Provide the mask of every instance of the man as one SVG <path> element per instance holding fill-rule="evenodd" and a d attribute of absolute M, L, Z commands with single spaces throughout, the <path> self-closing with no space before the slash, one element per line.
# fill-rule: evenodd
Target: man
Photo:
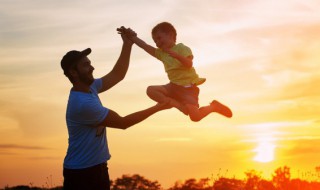
<path fill-rule="evenodd" d="M 121 53 L 115 65 L 111 71 L 100 79 L 94 79 L 93 74 L 94 68 L 87 56 L 92 52 L 90 48 L 80 51 L 73 50 L 64 55 L 61 61 L 61 66 L 65 74 L 69 79 L 72 84 L 69 97 L 66 113 L 66 121 L 68 129 L 69 139 L 69 143 L 67 153 L 64 162 L 64 189 L 69 190 L 110 190 L 110 183 L 106 161 L 110 159 L 110 154 L 108 149 L 106 133 L 106 127 L 122 129 L 126 129 L 144 120 L 158 111 L 171 108 L 166 104 L 158 104 L 143 110 L 122 117 L 112 110 L 103 106 L 98 96 L 98 94 L 111 88 L 119 82 L 124 79 L 127 72 L 133 43 L 126 37 L 124 28 L 117 29 L 121 35 L 123 42 Z"/>

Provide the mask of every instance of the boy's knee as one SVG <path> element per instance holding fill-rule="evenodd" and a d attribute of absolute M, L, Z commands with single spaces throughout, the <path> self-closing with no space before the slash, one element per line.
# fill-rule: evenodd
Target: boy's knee
<path fill-rule="evenodd" d="M 202 118 L 200 113 L 197 107 L 196 107 L 192 105 L 186 105 L 188 110 L 189 115 L 189 119 L 190 117 L 191 121 L 196 122 L 200 121 Z"/>
<path fill-rule="evenodd" d="M 191 120 L 191 121 L 196 122 L 200 121 L 202 119 L 199 117 L 193 117 L 189 115 L 189 116 Z"/>
<path fill-rule="evenodd" d="M 148 86 L 146 91 L 148 95 L 155 93 L 160 93 L 165 94 L 165 89 L 164 89 L 160 86 Z"/>
<path fill-rule="evenodd" d="M 189 118 L 192 120 L 190 121 L 197 122 L 201 120 L 201 119 L 200 115 L 197 113 L 192 112 L 194 113 L 191 112 L 191 114 L 189 111 Z"/>
<path fill-rule="evenodd" d="M 148 86 L 146 90 L 146 93 L 149 97 L 150 95 L 150 93 L 151 95 L 154 90 L 153 86 Z"/>

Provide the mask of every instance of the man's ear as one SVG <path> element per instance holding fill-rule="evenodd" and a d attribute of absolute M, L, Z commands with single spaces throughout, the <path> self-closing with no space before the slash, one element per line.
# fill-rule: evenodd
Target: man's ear
<path fill-rule="evenodd" d="M 75 76 L 78 76 L 78 73 L 76 69 L 71 68 L 69 71 L 70 77 L 71 75 L 73 79 Z"/>

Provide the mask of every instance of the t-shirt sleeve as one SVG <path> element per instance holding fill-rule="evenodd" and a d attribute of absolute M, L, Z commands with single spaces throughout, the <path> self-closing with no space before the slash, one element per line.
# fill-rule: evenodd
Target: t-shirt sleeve
<path fill-rule="evenodd" d="M 192 56 L 193 55 L 191 49 L 187 46 L 185 46 L 185 45 L 181 43 L 177 45 L 180 47 L 178 48 L 179 52 L 178 53 L 183 56 L 185 57 Z"/>
<path fill-rule="evenodd" d="M 187 46 L 183 45 L 185 44 L 180 43 L 178 45 L 177 43 L 175 50 L 178 54 L 183 56 L 186 57 L 191 56 L 193 55 L 191 49 Z M 167 53 L 163 52 L 161 49 L 157 48 L 155 51 L 155 57 L 160 60 L 161 60 L 161 61 L 165 59 L 165 56 L 167 56 Z"/>
<path fill-rule="evenodd" d="M 93 85 L 92 83 L 90 87 L 91 89 L 91 90 L 98 94 L 99 93 L 101 88 L 102 88 L 102 80 L 100 77 L 99 79 L 95 79 L 93 83 Z"/>
<path fill-rule="evenodd" d="M 97 125 L 101 123 L 106 117 L 109 111 L 109 109 L 102 106 L 102 105 L 95 101 L 90 101 L 86 102 L 81 106 L 78 119 L 84 124 L 91 125 Z"/>
<path fill-rule="evenodd" d="M 160 60 L 162 60 L 162 57 L 164 53 L 161 49 L 157 48 L 156 47 L 155 53 L 155 57 Z"/>
<path fill-rule="evenodd" d="M 102 80 L 100 79 L 95 79 L 95 80 L 90 87 L 91 92 L 91 96 L 86 96 L 76 97 L 79 99 L 74 99 L 73 102 L 81 102 L 81 104 L 72 104 L 76 106 L 71 108 L 74 110 L 72 117 L 76 121 L 83 124 L 88 125 L 97 125 L 103 121 L 107 115 L 109 111 L 109 109 L 103 106 L 98 96 L 98 93 L 102 86 Z"/>

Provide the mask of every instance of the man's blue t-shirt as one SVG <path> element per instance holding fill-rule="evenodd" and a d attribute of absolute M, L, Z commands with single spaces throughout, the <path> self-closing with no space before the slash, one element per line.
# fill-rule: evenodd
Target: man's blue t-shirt
<path fill-rule="evenodd" d="M 98 128 L 95 127 L 103 121 L 108 114 L 109 110 L 103 106 L 98 96 L 98 93 L 102 86 L 102 79 L 96 79 L 90 87 L 90 93 L 79 92 L 77 91 L 70 91 L 66 115 L 66 119 L 69 137 L 69 143 L 68 147 L 67 154 L 64 160 L 64 168 L 71 169 L 81 169 L 86 168 L 100 164 L 105 162 L 110 159 L 110 155 L 107 143 L 106 131 L 105 127 L 103 133 L 97 133 Z"/>

